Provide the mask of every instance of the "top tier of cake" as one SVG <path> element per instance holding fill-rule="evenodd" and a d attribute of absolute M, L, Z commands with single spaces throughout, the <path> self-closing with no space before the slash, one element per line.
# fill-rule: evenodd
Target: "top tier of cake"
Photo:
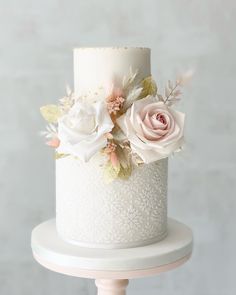
<path fill-rule="evenodd" d="M 134 47 L 105 47 L 103 48 L 74 48 L 74 91 L 76 95 L 84 95 L 91 91 L 95 91 L 100 87 L 115 83 L 118 87 L 122 81 L 123 77 L 129 73 L 130 68 L 134 71 L 138 70 L 139 78 L 142 79 L 151 75 L 150 58 L 150 48 Z"/>

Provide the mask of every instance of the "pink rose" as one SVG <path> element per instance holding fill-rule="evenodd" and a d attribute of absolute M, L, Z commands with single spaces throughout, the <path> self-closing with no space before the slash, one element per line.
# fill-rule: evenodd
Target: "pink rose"
<path fill-rule="evenodd" d="M 128 109 L 126 113 L 120 117 L 117 121 L 118 124 L 127 137 L 130 142 L 132 150 L 140 156 L 145 163 L 149 163 L 167 157 L 172 153 L 180 149 L 183 143 L 183 135 L 184 119 L 185 115 L 182 113 L 169 108 L 167 105 L 162 102 L 157 102 L 156 98 L 152 96 L 148 96 L 148 97 L 134 102 L 132 106 Z"/>

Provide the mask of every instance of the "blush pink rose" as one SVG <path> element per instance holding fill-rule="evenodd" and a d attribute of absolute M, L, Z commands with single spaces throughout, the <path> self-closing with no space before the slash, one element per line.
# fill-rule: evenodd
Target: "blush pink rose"
<path fill-rule="evenodd" d="M 157 102 L 156 98 L 149 96 L 141 100 L 135 101 L 125 114 L 120 117 L 117 121 L 118 124 L 130 142 L 132 150 L 141 157 L 144 162 L 148 163 L 168 157 L 172 153 L 179 150 L 183 143 L 183 135 L 184 119 L 185 115 L 182 113 L 169 108 L 167 105 L 162 102 Z"/>

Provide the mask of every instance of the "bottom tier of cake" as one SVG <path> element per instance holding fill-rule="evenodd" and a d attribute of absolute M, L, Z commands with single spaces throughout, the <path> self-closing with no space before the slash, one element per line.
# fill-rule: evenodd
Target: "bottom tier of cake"
<path fill-rule="evenodd" d="M 141 246 L 157 242 L 164 238 L 167 234 L 167 188 L 168 160 L 164 159 L 148 165 L 144 165 L 135 169 L 134 170 L 129 180 L 116 180 L 109 184 L 104 181 L 102 170 L 96 161 L 91 161 L 88 163 L 83 163 L 71 157 L 66 157 L 56 161 L 56 220 L 57 230 L 59 234 L 63 239 L 81 246 L 96 248 L 125 248 Z"/>

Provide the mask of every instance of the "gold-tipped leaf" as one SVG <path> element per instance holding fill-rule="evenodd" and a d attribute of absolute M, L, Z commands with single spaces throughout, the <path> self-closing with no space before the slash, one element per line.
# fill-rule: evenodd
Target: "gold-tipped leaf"
<path fill-rule="evenodd" d="M 132 167 L 133 166 L 129 165 L 125 167 L 121 166 L 120 169 L 118 176 L 119 178 L 124 180 L 128 180 L 132 172 Z"/>
<path fill-rule="evenodd" d="M 114 166 L 112 164 L 109 160 L 104 167 L 104 174 L 106 182 L 110 183 L 111 182 L 117 178 L 118 178 L 118 177 L 120 170 L 121 166 L 120 165 Z"/>
<path fill-rule="evenodd" d="M 141 85 L 143 89 L 141 93 L 140 97 L 143 98 L 149 95 L 151 95 L 155 96 L 157 93 L 157 86 L 155 82 L 152 77 L 153 76 L 150 76 L 148 77 L 143 80 L 142 79 Z"/>
<path fill-rule="evenodd" d="M 60 109 L 57 105 L 51 104 L 50 105 L 46 105 L 41 107 L 40 110 L 41 114 L 46 121 L 50 123 L 57 123 L 57 122 L 59 118 L 62 114 L 61 110 Z"/>
<path fill-rule="evenodd" d="M 55 154 L 55 158 L 56 160 L 59 159 L 64 158 L 70 155 L 67 154 L 59 153 L 56 152 Z"/>

